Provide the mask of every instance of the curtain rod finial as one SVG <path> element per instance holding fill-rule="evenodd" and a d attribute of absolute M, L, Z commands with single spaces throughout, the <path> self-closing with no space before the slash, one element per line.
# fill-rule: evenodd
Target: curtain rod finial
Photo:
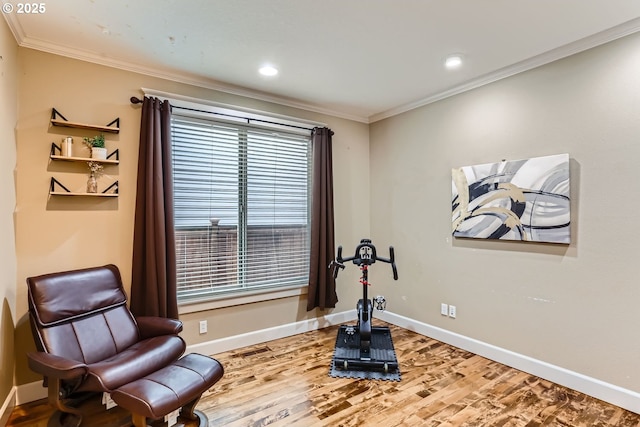
<path fill-rule="evenodd" d="M 130 98 L 130 102 L 133 104 L 136 104 L 144 102 L 140 99 L 137 99 L 139 98 L 133 96 L 133 97 Z"/>

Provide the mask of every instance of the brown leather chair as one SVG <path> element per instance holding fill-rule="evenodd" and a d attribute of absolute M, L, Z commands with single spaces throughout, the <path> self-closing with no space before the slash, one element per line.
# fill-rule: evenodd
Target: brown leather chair
<path fill-rule="evenodd" d="M 146 391 L 138 398 L 135 394 L 136 384 L 153 375 L 161 379 L 163 370 L 171 368 L 171 373 L 164 376 L 176 376 L 178 361 L 187 346 L 178 334 L 182 329 L 182 323 L 177 320 L 155 317 L 134 317 L 129 310 L 119 271 L 115 265 L 98 267 L 43 275 L 27 279 L 31 327 L 38 352 L 28 353 L 28 362 L 31 369 L 44 376 L 44 385 L 48 387 L 49 402 L 58 410 L 48 425 L 81 425 L 83 412 L 77 402 L 86 396 L 104 392 L 111 393 L 121 388 L 128 394 L 134 389 L 134 398 L 141 400 L 146 412 L 155 415 L 154 408 L 168 411 L 178 409 L 167 407 L 166 402 L 158 403 L 151 402 L 154 390 Z M 222 377 L 224 368 L 214 359 L 201 356 L 209 362 L 198 390 L 188 388 L 181 390 L 194 406 L 203 391 Z M 127 403 L 126 399 L 120 397 L 122 402 Z"/>

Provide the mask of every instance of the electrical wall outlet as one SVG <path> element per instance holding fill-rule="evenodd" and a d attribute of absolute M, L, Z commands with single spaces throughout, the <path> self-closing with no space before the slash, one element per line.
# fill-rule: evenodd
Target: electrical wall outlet
<path fill-rule="evenodd" d="M 207 320 L 201 320 L 199 323 L 199 333 L 202 334 L 206 334 L 208 329 L 207 326 Z"/>
<path fill-rule="evenodd" d="M 452 305 L 449 305 L 449 309 L 448 316 L 451 318 L 456 318 L 456 306 Z"/>
<path fill-rule="evenodd" d="M 441 303 L 441 312 L 440 310 L 441 315 L 446 316 L 448 315 L 449 305 L 445 303 Z"/>

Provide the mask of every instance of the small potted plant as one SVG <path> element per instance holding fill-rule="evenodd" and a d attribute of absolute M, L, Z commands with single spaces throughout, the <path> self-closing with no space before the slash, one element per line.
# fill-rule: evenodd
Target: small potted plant
<path fill-rule="evenodd" d="M 94 137 L 86 137 L 83 139 L 84 143 L 88 146 L 91 151 L 91 158 L 104 160 L 107 156 L 107 150 L 105 147 L 105 143 L 104 134 L 101 134 Z"/>

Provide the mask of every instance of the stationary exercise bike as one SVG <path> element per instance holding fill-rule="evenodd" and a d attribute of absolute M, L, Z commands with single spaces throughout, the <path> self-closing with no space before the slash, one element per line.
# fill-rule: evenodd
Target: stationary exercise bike
<path fill-rule="evenodd" d="M 344 335 L 345 343 L 340 347 L 336 346 L 336 352 L 332 365 L 337 369 L 344 369 L 380 370 L 385 373 L 398 368 L 388 327 L 372 327 L 372 314 L 374 307 L 372 300 L 368 298 L 368 288 L 370 284 L 368 280 L 368 268 L 377 261 L 391 264 L 394 280 L 398 280 L 398 276 L 393 247 L 389 247 L 389 258 L 378 257 L 375 246 L 367 239 L 362 239 L 356 249 L 353 257 L 342 258 L 342 246 L 338 246 L 337 258 L 328 267 L 333 269 L 333 275 L 336 279 L 339 271 L 345 268 L 345 263 L 351 261 L 361 269 L 362 275 L 360 280 L 363 290 L 363 296 L 356 305 L 358 318 L 356 326 L 340 326 L 339 337 Z M 382 311 L 386 309 L 386 299 L 382 296 L 376 296 L 373 300 L 376 309 Z M 376 337 L 387 337 L 389 345 L 381 345 L 385 348 L 378 348 Z"/>

